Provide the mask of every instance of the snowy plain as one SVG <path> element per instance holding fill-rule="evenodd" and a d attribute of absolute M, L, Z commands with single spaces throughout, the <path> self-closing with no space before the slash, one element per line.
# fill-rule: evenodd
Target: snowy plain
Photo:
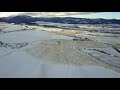
<path fill-rule="evenodd" d="M 43 60 L 36 60 L 39 58 L 31 56 L 23 50 L 25 49 L 33 46 L 45 40 L 54 39 L 72 39 L 74 38 L 65 36 L 61 35 L 58 35 L 44 31 L 36 30 L 30 30 L 28 31 L 13 32 L 2 34 L 0 34 L 0 41 L 7 43 L 21 43 L 26 42 L 30 43 L 26 46 L 22 48 L 18 49 L 14 49 L 2 47 L 0 47 L 0 78 L 120 78 L 120 73 L 107 69 L 103 67 L 90 65 L 91 66 L 80 66 L 61 64 L 57 63 L 47 62 Z M 12 28 L 12 29 L 17 27 L 18 29 L 22 28 L 18 25 L 18 26 L 11 25 L 8 27 Z M 6 28 L 5 30 L 7 30 Z M 10 30 L 9 28 L 8 30 Z"/>

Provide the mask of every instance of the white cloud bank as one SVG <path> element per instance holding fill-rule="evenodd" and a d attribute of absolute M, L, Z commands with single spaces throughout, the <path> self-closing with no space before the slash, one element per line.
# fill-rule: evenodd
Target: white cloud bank
<path fill-rule="evenodd" d="M 0 12 L 0 17 L 4 17 L 18 15 L 27 15 L 35 17 L 76 17 L 77 16 L 89 14 L 94 13 L 96 12 Z"/>

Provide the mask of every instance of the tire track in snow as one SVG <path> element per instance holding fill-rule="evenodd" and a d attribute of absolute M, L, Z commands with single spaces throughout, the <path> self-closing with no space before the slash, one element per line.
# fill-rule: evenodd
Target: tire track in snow
<path fill-rule="evenodd" d="M 3 57 L 4 57 L 14 52 L 15 51 L 12 51 L 4 55 L 0 56 L 0 58 Z"/>

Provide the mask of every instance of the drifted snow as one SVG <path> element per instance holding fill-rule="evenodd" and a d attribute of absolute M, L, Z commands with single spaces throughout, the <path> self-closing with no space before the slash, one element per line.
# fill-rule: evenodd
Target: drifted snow
<path fill-rule="evenodd" d="M 58 35 L 44 31 L 32 30 L 33 31 L 28 31 L 14 32 L 4 34 L 0 35 L 0 41 L 8 42 L 15 43 L 28 42 L 45 40 L 54 39 L 65 39 L 63 38 L 68 39 L 72 39 L 72 37 L 70 37 Z"/>
<path fill-rule="evenodd" d="M 96 66 L 90 65 L 92 66 L 79 66 L 62 64 L 46 62 L 43 60 L 38 60 L 38 58 L 37 57 L 33 57 L 29 55 L 25 52 L 24 51 L 25 48 L 31 47 L 38 43 L 39 42 L 46 40 L 53 39 L 73 39 L 70 37 L 59 35 L 54 34 L 43 31 L 35 30 L 31 30 L 33 31 L 27 31 L 13 32 L 2 34 L 0 34 L 0 41 L 2 41 L 6 43 L 20 43 L 27 42 L 30 44 L 20 49 L 15 49 L 15 50 L 8 48 L 0 47 L 0 77 L 3 78 L 33 78 L 42 77 L 40 78 L 47 77 L 53 78 L 55 77 L 62 78 L 60 77 L 67 78 L 71 77 L 76 78 L 76 77 L 85 78 L 116 78 L 120 77 L 120 73 L 115 72 L 111 70 L 104 68 L 105 67 Z M 16 26 L 12 25 L 11 29 L 16 28 L 13 30 L 15 30 L 22 26 Z M 8 29 L 4 29 L 7 31 L 8 31 Z M 10 27 L 9 30 L 11 31 Z"/>
<path fill-rule="evenodd" d="M 32 78 L 43 77 L 56 78 L 54 77 L 61 78 L 67 78 L 71 77 L 76 78 L 78 77 L 83 78 L 113 78 L 111 77 L 116 78 L 120 77 L 120 73 L 117 73 L 111 70 L 109 70 L 105 68 L 97 66 L 71 66 L 62 64 L 58 64 L 43 62 L 36 59 L 38 58 L 33 58 L 33 57 L 28 55 L 24 52 L 20 51 L 16 51 L 11 54 L 1 58 L 0 63 L 0 77 L 12 78 Z"/>

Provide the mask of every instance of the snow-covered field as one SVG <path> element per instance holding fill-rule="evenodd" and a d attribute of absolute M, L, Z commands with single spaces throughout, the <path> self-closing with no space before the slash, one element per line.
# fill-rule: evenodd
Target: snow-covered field
<path fill-rule="evenodd" d="M 42 78 L 47 78 L 45 77 L 52 78 L 71 78 L 69 77 L 78 78 L 98 78 L 96 77 L 101 78 L 116 78 L 120 77 L 120 74 L 115 72 L 111 70 L 106 69 L 102 67 L 96 66 L 72 66 L 61 64 L 56 64 L 44 62 L 41 59 L 41 61 L 36 58 L 34 58 L 26 54 L 25 52 L 21 51 L 14 51 L 14 52 L 6 56 L 1 58 L 0 63 L 0 77 L 11 78 Z"/>
<path fill-rule="evenodd" d="M 114 44 L 120 44 L 120 34 L 118 35 L 114 35 L 102 33 L 97 33 L 99 34 L 98 36 L 96 32 L 96 34 L 92 33 L 90 34 L 92 35 L 88 34 L 77 34 L 77 36 L 84 38 L 82 37 L 87 38 L 88 38 L 95 41 L 107 43 Z"/>
<path fill-rule="evenodd" d="M 48 62 L 44 60 L 41 60 L 28 54 L 25 50 L 26 49 L 34 46 L 45 40 L 56 39 L 65 39 L 72 40 L 73 38 L 74 37 L 69 37 L 48 32 L 44 31 L 41 31 L 37 29 L 26 30 L 22 31 L 23 27 L 24 29 L 24 26 L 16 25 L 10 25 L 6 24 L 6 28 L 5 28 L 1 31 L 13 31 L 14 29 L 14 32 L 12 32 L 4 33 L 0 34 L 0 40 L 3 44 L 0 45 L 0 78 L 22 78 L 47 78 L 45 77 L 53 78 L 57 78 L 55 77 L 62 78 L 79 78 L 77 77 L 84 78 L 116 78 L 120 77 L 120 73 L 119 73 L 103 67 L 94 65 L 81 66 L 62 64 L 58 63 Z M 20 48 L 15 48 L 13 49 L 7 46 L 10 45 L 25 43 L 25 42 L 29 44 L 25 46 Z M 6 47 L 5 48 L 4 44 L 7 44 Z M 20 31 L 18 32 L 17 30 L 22 30 Z M 28 26 L 28 28 L 32 28 L 30 27 Z"/>

